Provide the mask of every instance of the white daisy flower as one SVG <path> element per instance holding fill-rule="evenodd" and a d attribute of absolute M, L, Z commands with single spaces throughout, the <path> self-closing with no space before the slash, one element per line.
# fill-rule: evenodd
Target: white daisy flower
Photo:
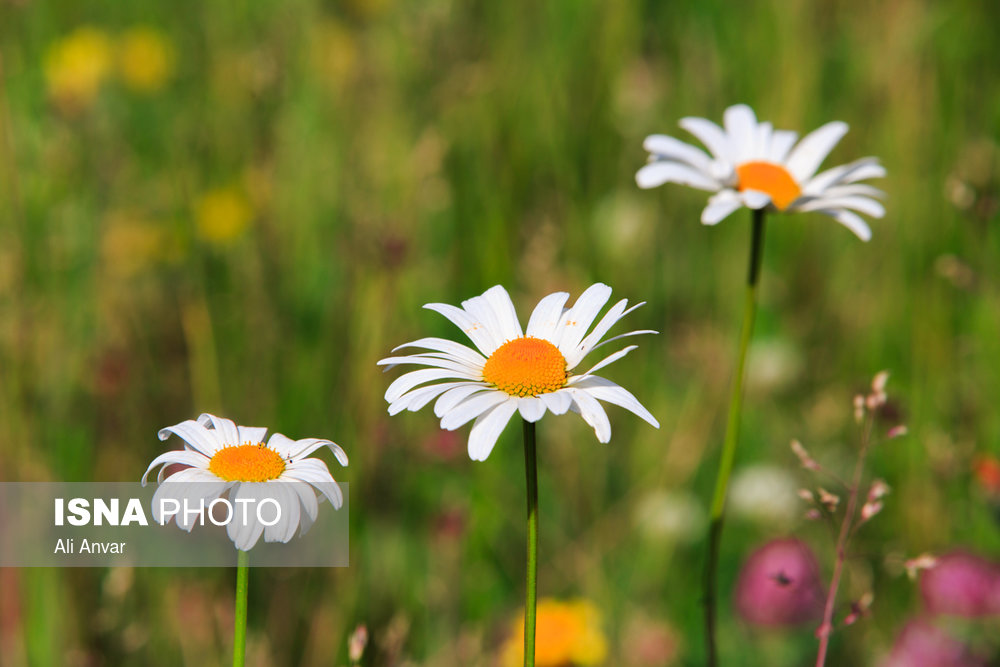
<path fill-rule="evenodd" d="M 637 172 L 636 181 L 640 188 L 650 188 L 672 182 L 715 193 L 702 213 L 701 222 L 713 226 L 742 206 L 752 209 L 770 208 L 782 212 L 817 212 L 830 216 L 867 242 L 872 231 L 856 211 L 879 219 L 885 214 L 884 206 L 875 198 L 884 197 L 884 192 L 858 181 L 886 176 L 885 170 L 874 157 L 867 157 L 817 173 L 820 165 L 849 128 L 841 121 L 831 122 L 812 132 L 796 144 L 797 133 L 785 130 L 775 130 L 769 122 L 759 123 L 752 108 L 742 104 L 729 107 L 724 114 L 724 129 L 703 118 L 690 117 L 682 119 L 679 124 L 703 143 L 710 153 L 666 135 L 650 135 L 642 144 L 650 154 L 649 163 Z"/>
<path fill-rule="evenodd" d="M 343 495 L 324 462 L 319 458 L 305 458 L 321 447 L 329 447 L 343 467 L 348 465 L 348 458 L 340 446 L 328 440 L 309 438 L 295 441 L 279 433 L 273 433 L 265 445 L 266 428 L 237 426 L 233 421 L 202 413 L 197 421 L 189 420 L 161 429 L 157 435 L 162 441 L 175 434 L 185 441 L 185 449 L 162 453 L 152 461 L 142 478 L 143 486 L 154 467 L 161 466 L 157 479 L 159 486 L 153 498 L 153 517 L 162 524 L 162 500 L 171 499 L 195 509 L 227 494 L 235 510 L 226 531 L 238 550 L 246 551 L 254 546 L 262 534 L 266 542 L 288 542 L 301 526 L 300 535 L 316 520 L 319 502 L 327 498 L 335 509 L 343 505 Z M 254 506 L 266 499 L 273 499 L 281 509 L 275 525 L 266 525 L 259 521 Z M 193 510 L 189 513 L 181 512 L 173 516 L 179 527 L 189 532 L 200 519 Z M 170 463 L 188 466 L 164 479 L 165 470 Z M 249 507 L 245 517 L 241 509 Z"/>
<path fill-rule="evenodd" d="M 632 394 L 620 386 L 593 373 L 637 348 L 631 345 L 611 354 L 580 375 L 570 373 L 594 349 L 619 338 L 656 331 L 632 331 L 601 342 L 602 338 L 617 321 L 642 304 L 627 308 L 627 300 L 618 301 L 588 333 L 593 322 L 612 294 L 611 287 L 597 283 L 586 290 L 571 308 L 563 307 L 570 295 L 562 291 L 544 297 L 534 309 L 524 333 L 509 295 L 503 287 L 496 286 L 462 303 L 462 308 L 435 303 L 424 306 L 445 316 L 465 332 L 477 349 L 441 338 L 424 338 L 395 348 L 422 348 L 430 351 L 411 355 L 390 357 L 377 362 L 381 365 L 413 364 L 430 367 L 409 372 L 396 379 L 385 392 L 389 414 L 418 410 L 436 398 L 434 410 L 445 430 L 454 430 L 474 419 L 467 448 L 472 459 L 485 461 L 510 418 L 517 412 L 528 422 L 538 422 L 547 411 L 561 415 L 570 410 L 579 413 L 594 430 L 600 442 L 609 442 L 611 431 L 609 419 L 599 400 L 622 406 L 657 428 L 660 424 Z"/>

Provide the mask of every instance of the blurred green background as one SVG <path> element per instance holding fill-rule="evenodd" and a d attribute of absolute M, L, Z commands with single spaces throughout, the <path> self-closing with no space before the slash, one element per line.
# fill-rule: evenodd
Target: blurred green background
<path fill-rule="evenodd" d="M 459 301 L 502 282 L 525 317 L 541 295 L 607 281 L 619 298 L 648 302 L 619 327 L 659 329 L 605 375 L 631 389 L 662 423 L 658 431 L 612 406 L 613 442 L 601 446 L 579 417 L 547 417 L 540 426 L 541 596 L 589 599 L 600 611 L 611 665 L 697 664 L 702 660 L 699 590 L 707 500 L 713 483 L 737 338 L 749 229 L 745 210 L 712 229 L 698 223 L 705 195 L 676 185 L 640 192 L 632 178 L 646 158 L 641 139 L 654 131 L 688 139 L 676 122 L 691 114 L 720 122 L 724 107 L 743 101 L 776 125 L 805 132 L 836 118 L 852 126 L 825 166 L 876 154 L 887 167 L 887 213 L 867 245 L 823 215 L 771 216 L 737 474 L 766 463 L 790 490 L 812 484 L 787 447 L 795 437 L 836 470 L 849 471 L 858 442 L 850 401 L 879 369 L 890 369 L 891 410 L 911 435 L 876 447 L 868 469 L 894 488 L 881 515 L 858 534 L 841 600 L 875 591 L 872 616 L 835 634 L 829 664 L 875 665 L 905 620 L 921 611 L 919 591 L 903 572 L 904 559 L 961 546 L 988 555 L 1000 552 L 994 488 L 974 474 L 983 456 L 1000 453 L 1000 232 L 996 229 L 1000 176 L 999 5 L 976 2 L 647 2 L 391 0 L 126 3 L 5 0 L 0 15 L 0 480 L 131 481 L 164 449 L 155 431 L 206 411 L 299 437 L 330 437 L 347 449 L 352 465 L 332 472 L 351 485 L 351 568 L 339 570 L 252 570 L 248 665 L 346 665 L 348 633 L 365 623 L 372 636 L 365 665 L 493 665 L 523 601 L 524 485 L 519 429 L 511 425 L 486 463 L 472 463 L 465 454 L 466 431 L 442 433 L 430 410 L 389 418 L 382 395 L 390 380 L 374 364 L 397 344 L 431 334 L 459 340 L 461 333 L 422 304 Z M 235 572 L 226 570 L 0 570 L 0 641 L 3 665 L 228 664 Z M 722 552 L 722 654 L 726 665 L 802 665 L 815 655 L 814 625 L 783 632 L 753 630 L 736 617 L 729 603 L 739 565 L 755 544 L 793 533 L 814 545 L 828 578 L 834 550 L 825 527 L 798 520 L 804 508 L 793 498 L 760 503 L 751 477 L 733 500 Z M 955 631 L 987 651 L 997 651 L 997 625 L 969 622 Z"/>

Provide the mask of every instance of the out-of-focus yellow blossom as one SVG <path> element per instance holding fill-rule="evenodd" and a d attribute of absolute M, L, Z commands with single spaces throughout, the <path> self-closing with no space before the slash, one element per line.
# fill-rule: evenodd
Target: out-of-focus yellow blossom
<path fill-rule="evenodd" d="M 600 613 L 592 603 L 586 600 L 560 601 L 552 599 L 543 599 L 538 602 L 536 610 L 536 638 L 535 663 L 537 667 L 564 667 L 598 665 L 603 664 L 608 654 L 607 640 L 600 627 Z M 511 627 L 511 635 L 501 648 L 500 667 L 517 667 L 523 664 L 524 619 L 523 612 Z"/>
<path fill-rule="evenodd" d="M 121 36 L 118 51 L 118 66 L 120 75 L 126 87 L 136 92 L 148 94 L 155 93 L 161 90 L 173 74 L 175 53 L 172 43 L 161 33 L 153 28 L 140 26 L 129 29 Z"/>
<path fill-rule="evenodd" d="M 125 213 L 114 213 L 108 217 L 101 241 L 101 256 L 105 267 L 109 273 L 118 278 L 125 278 L 134 276 L 165 259 L 171 254 L 172 248 L 164 229 L 158 225 Z"/>
<path fill-rule="evenodd" d="M 247 227 L 253 215 L 253 210 L 249 201 L 242 191 L 234 187 L 226 187 L 208 191 L 201 195 L 195 203 L 195 218 L 198 236 L 205 241 L 223 243 L 230 241 L 238 237 Z"/>
<path fill-rule="evenodd" d="M 76 112 L 90 107 L 111 70 L 113 51 L 111 41 L 105 32 L 93 27 L 80 27 L 49 47 L 44 59 L 44 73 L 49 95 L 63 112 Z"/>
<path fill-rule="evenodd" d="M 359 49 L 357 41 L 351 29 L 337 21 L 327 20 L 316 26 L 312 33 L 311 59 L 322 80 L 336 91 L 349 83 L 355 72 L 359 58 Z"/>

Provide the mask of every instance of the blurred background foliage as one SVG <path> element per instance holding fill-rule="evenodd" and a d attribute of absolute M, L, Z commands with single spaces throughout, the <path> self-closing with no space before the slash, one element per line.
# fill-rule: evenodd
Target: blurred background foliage
<path fill-rule="evenodd" d="M 804 133 L 834 118 L 852 127 L 827 164 L 877 154 L 888 168 L 888 212 L 866 245 L 822 215 L 771 216 L 738 472 L 768 464 L 763 506 L 753 484 L 734 505 L 723 547 L 723 591 L 731 591 L 742 559 L 766 538 L 794 534 L 812 543 L 828 578 L 833 548 L 824 527 L 803 522 L 793 489 L 808 483 L 787 446 L 794 437 L 839 471 L 849 469 L 858 442 L 850 401 L 880 368 L 888 368 L 894 421 L 908 423 L 910 436 L 876 447 L 869 468 L 893 487 L 884 511 L 855 542 L 843 599 L 875 590 L 873 614 L 834 638 L 831 664 L 875 664 L 921 599 L 901 567 L 905 558 L 958 545 L 989 555 L 1000 551 L 994 486 L 975 467 L 1000 451 L 1000 234 L 998 227 L 1000 94 L 995 35 L 1000 6 L 981 2 L 644 2 L 393 0 L 125 3 L 5 0 L 0 15 L 0 480 L 135 481 L 162 447 L 156 429 L 210 411 L 297 437 L 329 436 L 347 449 L 352 465 L 332 472 L 351 485 L 351 568 L 327 571 L 253 570 L 248 654 L 255 665 L 347 664 L 347 635 L 362 622 L 372 634 L 365 665 L 494 665 L 522 602 L 524 485 L 518 429 L 510 427 L 487 463 L 473 464 L 464 453 L 466 433 L 441 433 L 430 411 L 389 419 L 382 396 L 389 381 L 373 364 L 397 344 L 426 335 L 458 338 L 452 325 L 420 307 L 430 301 L 455 303 L 502 282 L 525 317 L 540 295 L 607 281 L 619 297 L 648 302 L 626 325 L 662 331 L 608 373 L 647 404 L 663 425 L 657 431 L 613 407 L 614 440 L 602 447 L 579 418 L 551 416 L 540 425 L 541 595 L 588 600 L 600 613 L 609 665 L 697 664 L 701 659 L 700 594 L 705 507 L 714 475 L 735 348 L 749 224 L 744 211 L 712 229 L 697 223 L 704 195 L 676 186 L 641 192 L 633 185 L 644 135 L 660 131 L 683 137 L 676 120 L 692 114 L 720 121 L 724 107 L 746 101 L 766 120 Z M 224 664 L 231 636 L 233 571 L 40 570 L 0 571 L 0 640 L 5 665 Z M 801 665 L 815 652 L 814 627 L 764 633 L 741 622 L 727 603 L 721 627 L 725 665 Z M 996 628 L 972 623 L 958 629 L 987 650 L 997 650 Z"/>

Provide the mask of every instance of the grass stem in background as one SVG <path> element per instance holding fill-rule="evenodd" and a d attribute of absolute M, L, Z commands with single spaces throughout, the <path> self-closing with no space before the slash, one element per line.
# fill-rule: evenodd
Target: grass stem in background
<path fill-rule="evenodd" d="M 704 583 L 704 604 L 707 658 L 707 666 L 714 667 L 717 663 L 716 633 L 718 564 L 726 496 L 739 437 L 746 358 L 755 318 L 761 259 L 764 245 L 765 213 L 763 209 L 752 210 L 752 234 L 747 282 L 744 305 L 744 313 L 736 367 L 733 376 L 724 443 L 711 507 L 709 541 Z"/>

